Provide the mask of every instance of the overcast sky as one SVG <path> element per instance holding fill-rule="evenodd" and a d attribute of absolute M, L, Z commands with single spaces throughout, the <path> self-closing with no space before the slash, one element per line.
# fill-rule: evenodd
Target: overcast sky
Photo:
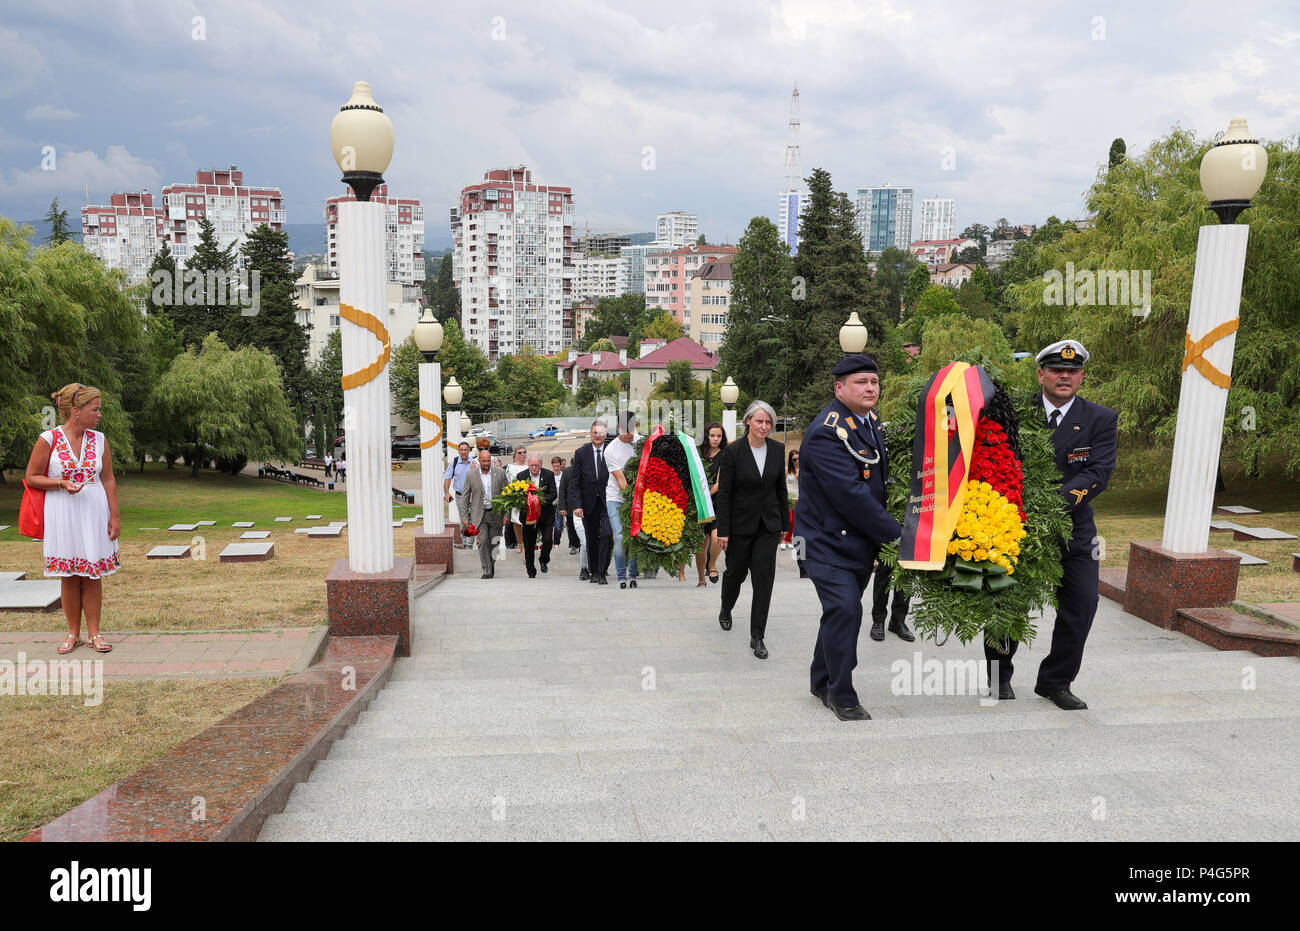
<path fill-rule="evenodd" d="M 1248 3 L 977 3 L 715 0 L 496 2 L 252 2 L 248 0 L 68 0 L 28 5 L 5 0 L 0 27 L 0 215 L 38 218 L 55 195 L 75 214 L 82 203 L 106 203 L 110 194 L 191 179 L 196 169 L 239 165 L 248 183 L 282 187 L 290 224 L 322 222 L 323 200 L 341 189 L 328 142 L 329 122 L 358 79 L 367 80 L 396 127 L 396 150 L 387 178 L 394 193 L 423 199 L 430 247 L 447 242 L 447 211 L 462 189 L 492 167 L 526 163 L 540 182 L 573 186 L 580 229 L 650 230 L 657 211 L 694 211 L 710 241 L 735 241 L 754 214 L 775 215 L 776 193 L 782 187 L 791 89 L 800 88 L 802 168 L 828 168 L 839 191 L 885 182 L 912 185 L 918 196 L 955 196 L 958 226 L 1005 217 L 1019 223 L 1076 215 L 1114 136 L 1122 136 L 1133 153 L 1177 124 L 1208 137 L 1242 114 L 1256 133 L 1274 139 L 1300 130 L 1300 14 L 1293 0 L 1254 0 Z M 55 171 L 41 170 L 45 146 L 55 147 Z"/>

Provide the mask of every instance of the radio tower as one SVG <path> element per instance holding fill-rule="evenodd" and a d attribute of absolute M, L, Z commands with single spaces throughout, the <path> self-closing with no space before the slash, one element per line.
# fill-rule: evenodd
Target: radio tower
<path fill-rule="evenodd" d="M 789 253 L 793 255 L 797 252 L 799 236 L 799 221 L 804 195 L 800 147 L 798 143 L 799 121 L 799 93 L 796 85 L 791 96 L 787 144 L 785 152 L 785 186 L 779 196 L 777 225 L 781 239 L 788 247 Z"/>

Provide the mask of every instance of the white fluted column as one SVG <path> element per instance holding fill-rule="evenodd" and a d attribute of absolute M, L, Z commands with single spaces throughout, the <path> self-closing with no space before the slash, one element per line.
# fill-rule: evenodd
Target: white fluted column
<path fill-rule="evenodd" d="M 1194 364 L 1183 371 L 1162 543 L 1164 549 L 1182 553 L 1199 553 L 1208 551 L 1209 532 L 1228 390 L 1214 383 Z M 1212 330 L 1238 318 L 1249 225 L 1202 225 L 1199 234 L 1187 334 L 1193 344 L 1204 339 Z M 1201 352 L 1197 347 L 1190 351 L 1223 376 L 1231 377 L 1236 331 L 1221 336 Z"/>
<path fill-rule="evenodd" d="M 722 421 L 725 435 L 725 441 L 728 443 L 733 442 L 738 439 L 737 432 L 737 413 L 733 406 L 732 408 L 724 409 Z"/>
<path fill-rule="evenodd" d="M 421 444 L 421 485 L 423 504 L 423 532 L 430 534 L 442 534 L 445 528 L 442 483 L 443 470 L 442 457 L 444 434 L 439 363 L 433 362 L 419 364 L 420 436 Z"/>
<path fill-rule="evenodd" d="M 445 428 L 447 440 L 447 451 L 448 461 L 459 455 L 458 447 L 461 441 L 461 412 L 457 405 L 448 409 Z M 452 500 L 447 506 L 447 521 L 459 524 L 460 518 L 456 502 L 455 485 L 454 480 L 449 490 L 452 495 Z M 474 455 L 475 450 L 471 449 L 471 469 L 476 461 Z"/>
<path fill-rule="evenodd" d="M 386 207 L 379 203 L 346 201 L 339 204 L 338 235 L 343 366 L 347 472 L 348 550 L 351 571 L 362 573 L 380 573 L 394 569 L 394 544 L 392 526 L 389 355 L 389 336 L 385 326 L 386 302 L 384 228 Z M 361 382 L 348 388 L 349 379 Z"/>

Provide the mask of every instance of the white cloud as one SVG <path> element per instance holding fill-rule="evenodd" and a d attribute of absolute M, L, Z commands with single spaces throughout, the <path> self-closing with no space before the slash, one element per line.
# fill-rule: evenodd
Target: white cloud
<path fill-rule="evenodd" d="M 106 203 L 112 193 L 124 191 L 161 190 L 161 177 L 157 169 L 132 154 L 123 146 L 108 146 L 102 159 L 93 151 L 66 150 L 55 145 L 54 170 L 43 170 L 40 164 L 41 153 L 35 152 L 32 161 L 36 163 L 31 169 L 10 171 L 0 176 L 0 196 L 43 197 L 48 194 L 65 194 L 70 191 L 83 192 L 89 186 L 92 202 Z"/>
<path fill-rule="evenodd" d="M 23 39 L 15 30 L 0 27 L 0 98 L 10 97 L 27 90 L 49 78 L 49 68 L 43 55 L 36 47 Z"/>
<path fill-rule="evenodd" d="M 23 114 L 27 120 L 66 120 L 79 118 L 79 114 L 71 110 L 48 104 L 42 104 L 30 108 Z"/>

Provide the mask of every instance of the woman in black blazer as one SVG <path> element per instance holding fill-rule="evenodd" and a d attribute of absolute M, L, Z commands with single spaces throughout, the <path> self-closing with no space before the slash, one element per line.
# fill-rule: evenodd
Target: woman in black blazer
<path fill-rule="evenodd" d="M 789 503 L 785 477 L 783 444 L 768 438 L 774 427 L 775 414 L 770 404 L 756 399 L 744 413 L 745 436 L 728 446 L 720 461 L 716 504 L 718 543 L 728 556 L 722 582 L 722 606 L 718 621 L 725 631 L 732 627 L 731 611 L 739 596 L 740 588 L 747 575 L 752 573 L 753 591 L 750 618 L 752 651 L 757 658 L 764 659 L 769 655 L 763 641 L 775 574 L 777 548 L 782 534 L 789 528 Z"/>

